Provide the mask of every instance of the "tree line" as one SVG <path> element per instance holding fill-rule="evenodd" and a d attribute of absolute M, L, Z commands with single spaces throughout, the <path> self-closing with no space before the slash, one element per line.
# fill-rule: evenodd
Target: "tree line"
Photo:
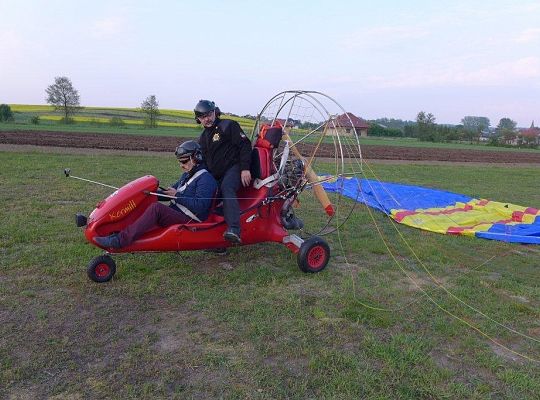
<path fill-rule="evenodd" d="M 516 122 L 509 118 L 501 118 L 495 129 L 491 129 L 490 118 L 479 116 L 464 116 L 459 125 L 437 124 L 435 116 L 422 110 L 417 114 L 416 121 L 404 121 L 385 118 L 369 121 L 368 136 L 405 137 L 416 138 L 421 141 L 438 142 L 466 141 L 470 143 L 477 143 L 482 140 L 493 146 L 518 145 L 529 147 L 537 147 L 536 139 L 530 136 L 522 135 L 518 131 Z"/>

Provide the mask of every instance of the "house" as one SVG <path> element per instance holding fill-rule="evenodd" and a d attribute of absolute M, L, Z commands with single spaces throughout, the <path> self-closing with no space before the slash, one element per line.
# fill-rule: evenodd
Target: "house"
<path fill-rule="evenodd" d="M 338 135 L 352 136 L 355 130 L 357 135 L 363 137 L 367 137 L 369 125 L 366 121 L 360 118 L 349 112 L 334 117 L 329 121 L 327 129 L 327 135 Z"/>
<path fill-rule="evenodd" d="M 540 128 L 534 126 L 534 120 L 533 122 L 532 120 L 531 127 L 527 129 L 521 129 L 519 133 L 519 137 L 520 137 L 522 143 L 527 144 L 536 145 L 540 144 Z"/>

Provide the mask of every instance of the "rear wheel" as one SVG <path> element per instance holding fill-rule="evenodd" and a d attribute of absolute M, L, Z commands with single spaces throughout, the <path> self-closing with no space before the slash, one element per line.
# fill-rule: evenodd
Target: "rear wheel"
<path fill-rule="evenodd" d="M 298 266 L 303 272 L 314 273 L 322 271 L 327 266 L 330 256 L 330 250 L 328 245 L 324 239 L 314 236 L 302 243 L 297 258 Z"/>
<path fill-rule="evenodd" d="M 92 259 L 88 265 L 87 270 L 88 277 L 95 282 L 101 283 L 105 282 L 110 281 L 116 272 L 116 265 L 114 261 L 110 256 L 106 255 L 102 255 L 96 257 Z"/>

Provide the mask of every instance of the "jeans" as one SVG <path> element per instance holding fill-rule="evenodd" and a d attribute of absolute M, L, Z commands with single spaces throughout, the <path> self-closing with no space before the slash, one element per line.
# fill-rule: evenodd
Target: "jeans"
<path fill-rule="evenodd" d="M 219 184 L 223 201 L 223 212 L 225 221 L 229 229 L 237 234 L 240 234 L 240 211 L 237 196 L 237 192 L 241 184 L 239 165 L 234 165 L 225 172 L 224 176 L 220 179 Z"/>
<path fill-rule="evenodd" d="M 145 233 L 158 227 L 166 227 L 171 225 L 188 223 L 192 219 L 180 211 L 177 211 L 164 204 L 156 202 L 151 204 L 139 218 L 133 223 L 124 229 L 119 233 L 120 245 L 123 247 L 127 246 Z"/>

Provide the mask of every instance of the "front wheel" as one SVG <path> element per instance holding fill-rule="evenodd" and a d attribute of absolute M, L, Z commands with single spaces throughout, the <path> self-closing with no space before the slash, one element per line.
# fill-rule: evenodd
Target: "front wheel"
<path fill-rule="evenodd" d="M 303 272 L 314 273 L 322 271 L 328 263 L 330 256 L 330 250 L 328 245 L 325 240 L 316 236 L 314 236 L 302 243 L 297 258 L 298 266 Z"/>
<path fill-rule="evenodd" d="M 114 261 L 110 256 L 106 255 L 102 255 L 96 257 L 92 259 L 88 265 L 87 270 L 88 277 L 93 281 L 99 283 L 110 281 L 116 272 L 116 265 Z"/>

